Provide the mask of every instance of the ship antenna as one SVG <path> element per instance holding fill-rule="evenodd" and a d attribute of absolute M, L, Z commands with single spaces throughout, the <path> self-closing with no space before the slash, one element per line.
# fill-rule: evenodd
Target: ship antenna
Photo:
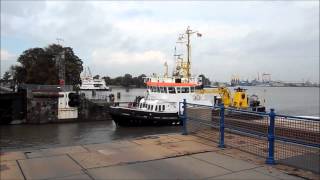
<path fill-rule="evenodd" d="M 191 74 L 190 70 L 191 72 L 191 45 L 190 38 L 192 34 L 197 33 L 197 36 L 200 37 L 203 35 L 201 34 L 197 31 L 192 31 L 190 28 L 190 26 L 188 26 L 186 31 L 185 33 L 180 35 L 178 39 L 179 41 L 176 43 L 186 43 L 187 51 L 187 63 L 185 68 L 186 72 L 186 74 L 188 82 L 190 81 Z M 186 40 L 187 41 L 182 41 L 184 38 L 185 40 L 185 34 L 187 35 Z"/>

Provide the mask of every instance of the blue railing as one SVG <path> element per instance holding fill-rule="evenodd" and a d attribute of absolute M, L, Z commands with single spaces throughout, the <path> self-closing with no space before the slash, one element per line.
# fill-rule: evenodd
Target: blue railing
<path fill-rule="evenodd" d="M 190 120 L 199 124 L 213 127 L 213 116 L 217 120 L 214 125 L 218 125 L 219 137 L 217 137 L 218 147 L 223 148 L 229 144 L 225 144 L 225 128 L 230 132 L 238 132 L 245 136 L 253 136 L 265 139 L 267 149 L 266 160 L 266 164 L 275 164 L 275 158 L 281 155 L 275 154 L 275 141 L 277 141 L 277 146 L 288 143 L 298 145 L 304 147 L 316 148 L 319 152 L 320 145 L 319 134 L 320 123 L 319 119 L 276 114 L 274 109 L 270 109 L 269 113 L 251 111 L 226 107 L 222 104 L 214 106 L 209 106 L 197 104 L 187 103 L 185 99 L 179 105 L 179 114 L 183 124 L 183 134 L 188 134 L 188 121 Z M 187 114 L 187 108 L 197 110 L 203 108 L 212 109 L 212 113 L 207 115 L 209 116 L 202 120 L 197 114 L 196 117 L 192 117 L 192 114 Z M 245 121 L 245 119 L 238 119 L 233 113 L 251 116 L 253 115 L 261 117 L 252 121 Z M 246 129 L 245 125 L 240 125 L 246 122 L 249 126 L 251 122 L 252 127 Z M 214 111 L 219 111 L 218 115 L 214 116 Z M 208 120 L 210 115 L 212 121 Z M 233 124 L 231 123 L 239 123 L 241 124 Z"/>

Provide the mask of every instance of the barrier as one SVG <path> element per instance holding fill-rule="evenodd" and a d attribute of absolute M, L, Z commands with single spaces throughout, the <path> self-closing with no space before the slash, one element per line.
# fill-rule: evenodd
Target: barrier
<path fill-rule="evenodd" d="M 218 106 L 207 106 L 188 103 L 184 100 L 179 108 L 179 114 L 183 119 L 183 134 L 190 134 L 207 140 L 216 142 L 220 148 L 231 147 L 265 158 L 267 164 L 273 164 L 280 163 L 319 173 L 320 151 L 320 121 L 316 119 L 301 117 L 276 114 L 275 110 L 271 108 L 269 113 L 256 112 L 226 107 L 222 104 Z"/>

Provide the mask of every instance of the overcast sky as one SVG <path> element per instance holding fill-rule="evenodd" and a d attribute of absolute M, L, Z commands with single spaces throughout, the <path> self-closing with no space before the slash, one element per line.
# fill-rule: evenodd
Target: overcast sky
<path fill-rule="evenodd" d="M 28 48 L 43 47 L 56 42 L 56 38 L 64 39 L 63 45 L 72 47 L 77 55 L 83 60 L 85 66 L 89 66 L 94 74 L 113 77 L 129 73 L 133 75 L 157 73 L 163 73 L 164 69 L 163 64 L 167 61 L 169 65 L 169 69 L 173 69 L 174 61 L 173 55 L 176 44 L 180 54 L 185 53 L 182 46 L 176 43 L 178 35 L 186 30 L 187 25 L 203 34 L 202 38 L 192 37 L 192 73 L 197 74 L 203 73 L 212 80 L 229 81 L 232 75 L 237 75 L 244 79 L 252 80 L 257 77 L 258 72 L 263 73 L 271 73 L 273 80 L 295 81 L 308 80 L 319 83 L 319 1 L 256 1 L 210 2 L 206 1 L 198 2 L 187 1 L 167 2 L 148 2 L 144 1 L 134 2 L 78 1 L 74 2 L 62 1 L 48 1 L 44 2 L 30 1 L 1 1 L 1 75 L 13 64 L 21 53 Z"/>

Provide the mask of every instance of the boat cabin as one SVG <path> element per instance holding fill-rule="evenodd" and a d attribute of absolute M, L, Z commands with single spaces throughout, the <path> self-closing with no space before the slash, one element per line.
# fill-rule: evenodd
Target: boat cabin
<path fill-rule="evenodd" d="M 165 112 L 172 111 L 176 109 L 175 104 L 177 103 L 172 103 L 164 101 L 156 100 L 151 100 L 153 101 L 143 99 L 139 102 L 138 107 L 139 109 L 148 111 L 159 112 Z"/>

